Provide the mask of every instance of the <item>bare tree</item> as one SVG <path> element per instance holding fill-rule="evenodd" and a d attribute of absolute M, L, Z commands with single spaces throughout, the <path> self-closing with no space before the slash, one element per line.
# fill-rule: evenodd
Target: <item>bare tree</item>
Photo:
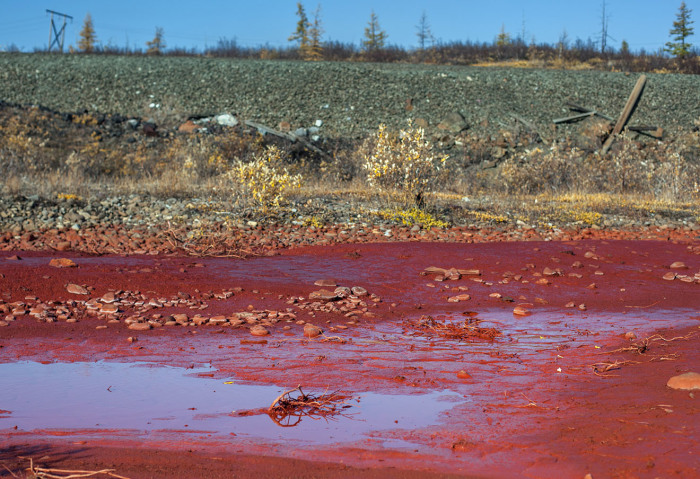
<path fill-rule="evenodd" d="M 609 35 L 608 28 L 609 17 L 606 12 L 607 4 L 606 0 L 603 0 L 602 4 L 601 15 L 601 28 L 600 37 L 601 53 L 605 54 L 607 47 L 607 43 L 608 39 L 615 40 Z"/>
<path fill-rule="evenodd" d="M 427 15 L 427 14 L 424 10 L 419 20 L 419 23 L 416 27 L 416 34 L 418 38 L 419 49 L 422 51 L 425 50 L 427 43 L 430 47 L 434 42 L 434 38 L 431 31 Z"/>
<path fill-rule="evenodd" d="M 565 51 L 568 50 L 570 42 L 567 30 L 563 29 L 559 37 L 557 44 L 558 55 L 561 60 Z"/>

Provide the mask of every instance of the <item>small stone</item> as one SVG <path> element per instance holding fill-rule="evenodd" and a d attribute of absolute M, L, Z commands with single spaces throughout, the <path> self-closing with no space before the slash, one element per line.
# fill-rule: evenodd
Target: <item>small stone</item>
<path fill-rule="evenodd" d="M 0 320 L 0 327 L 4 327 L 9 325 L 9 322 L 8 322 L 4 320 Z"/>
<path fill-rule="evenodd" d="M 351 289 L 353 295 L 359 297 L 365 296 L 369 293 L 368 292 L 365 288 L 358 286 L 353 286 Z"/>
<path fill-rule="evenodd" d="M 578 309 L 582 311 L 583 311 L 587 310 L 587 306 L 586 305 L 582 303 L 583 304 L 579 304 Z"/>
<path fill-rule="evenodd" d="M 530 310 L 524 307 L 520 306 L 516 306 L 513 311 L 513 315 L 526 316 L 530 314 L 531 314 Z"/>
<path fill-rule="evenodd" d="M 189 318 L 187 314 L 181 313 L 177 313 L 179 314 L 173 314 L 172 316 L 173 320 L 177 322 L 178 323 L 185 323 L 189 322 Z"/>
<path fill-rule="evenodd" d="M 313 300 L 332 301 L 338 298 L 338 296 L 335 292 L 324 289 L 312 292 L 309 296 L 309 299 Z"/>
<path fill-rule="evenodd" d="M 119 309 L 118 305 L 114 304 L 104 304 L 100 309 L 100 313 L 107 314 L 113 314 L 118 313 Z"/>
<path fill-rule="evenodd" d="M 309 323 L 304 324 L 304 329 L 303 333 L 305 337 L 312 338 L 319 336 L 323 333 L 323 329 L 319 327 Z"/>
<path fill-rule="evenodd" d="M 632 340 L 636 339 L 637 335 L 633 332 L 628 332 L 624 334 L 624 338 L 631 341 Z"/>
<path fill-rule="evenodd" d="M 672 272 L 668 272 L 663 275 L 663 279 L 668 281 L 672 281 L 676 279 L 676 273 Z"/>
<path fill-rule="evenodd" d="M 102 296 L 101 301 L 102 302 L 107 304 L 115 302 L 116 298 L 114 292 L 107 292 Z"/>
<path fill-rule="evenodd" d="M 128 328 L 132 330 L 141 331 L 150 330 L 152 327 L 152 325 L 148 323 L 144 323 L 134 322 L 130 324 L 129 324 Z"/>
<path fill-rule="evenodd" d="M 572 301 L 570 302 L 569 302 L 564 306 L 567 308 L 572 308 L 576 306 L 576 304 Z"/>
<path fill-rule="evenodd" d="M 270 334 L 269 332 L 264 326 L 260 325 L 255 325 L 250 328 L 250 334 L 254 336 L 265 336 Z"/>
<path fill-rule="evenodd" d="M 77 266 L 75 262 L 68 258 L 55 258 L 50 260 L 49 265 L 53 267 L 60 268 L 78 267 Z"/>
<path fill-rule="evenodd" d="M 6 258 L 7 260 L 16 261 L 22 260 L 22 258 L 17 255 L 13 255 Z"/>
<path fill-rule="evenodd" d="M 671 269 L 687 269 L 687 267 L 685 263 L 681 261 L 675 261 L 677 262 L 673 262 L 670 266 Z"/>
<path fill-rule="evenodd" d="M 319 279 L 314 282 L 315 287 L 316 286 L 322 287 L 326 287 L 330 288 L 331 287 L 335 288 L 337 285 L 337 283 L 335 279 Z"/>
<path fill-rule="evenodd" d="M 543 275 L 548 276 L 559 276 L 561 273 L 559 271 L 550 269 L 549 267 L 545 267 L 543 271 Z"/>
<path fill-rule="evenodd" d="M 457 377 L 460 379 L 471 379 L 472 377 L 470 374 L 463 370 L 461 370 L 457 372 Z"/>
<path fill-rule="evenodd" d="M 133 343 L 139 340 L 135 337 L 128 337 L 127 340 L 129 343 Z"/>
<path fill-rule="evenodd" d="M 350 288 L 341 286 L 335 289 L 334 292 L 340 300 L 348 297 L 352 294 L 352 290 Z"/>
<path fill-rule="evenodd" d="M 667 385 L 669 388 L 679 390 L 700 390 L 700 373 L 694 372 L 687 372 L 682 374 L 672 377 L 668 380 Z"/>
<path fill-rule="evenodd" d="M 73 294 L 86 295 L 88 294 L 88 290 L 84 287 L 73 283 L 69 283 L 66 285 L 66 289 L 69 293 Z"/>
<path fill-rule="evenodd" d="M 470 295 L 468 294 L 461 294 L 459 295 L 453 296 L 448 298 L 448 302 L 452 302 L 455 303 L 463 301 L 467 301 L 471 299 Z"/>
<path fill-rule="evenodd" d="M 56 246 L 56 250 L 61 252 L 69 250 L 71 248 L 71 244 L 70 241 L 61 241 L 63 242 L 58 242 Z"/>

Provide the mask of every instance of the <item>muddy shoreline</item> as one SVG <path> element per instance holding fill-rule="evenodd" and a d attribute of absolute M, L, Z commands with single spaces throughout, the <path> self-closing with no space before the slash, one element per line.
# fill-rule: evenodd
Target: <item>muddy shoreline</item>
<path fill-rule="evenodd" d="M 0 395 L 2 462 L 19 472 L 21 455 L 29 455 L 54 468 L 114 468 L 127 477 L 191 477 L 192 469 L 216 478 L 236 469 L 243 477 L 690 477 L 700 472 L 690 451 L 698 449 L 695 393 L 669 389 L 665 381 L 699 366 L 699 284 L 693 275 L 700 272 L 699 241 L 679 234 L 675 241 L 600 239 L 469 243 L 416 242 L 325 245 L 280 250 L 274 256 L 235 258 L 195 258 L 181 255 L 88 255 L 67 251 L 5 251 L 0 253 L 0 291 L 2 304 L 24 303 L 28 313 L 39 303 L 57 309 L 75 304 L 74 321 L 8 312 L 15 317 L 0 329 L 0 365 L 14 392 Z M 112 368 L 125 373 L 137 385 L 144 370 L 155 378 L 174 376 L 149 399 L 158 405 L 153 413 L 143 406 L 127 406 L 133 396 L 115 382 L 111 392 L 98 388 L 91 403 L 107 405 L 114 394 L 126 394 L 123 406 L 136 408 L 124 428 L 77 427 L 71 416 L 90 407 L 61 403 L 60 367 L 98 368 L 88 377 L 108 377 Z M 357 415 L 326 422 L 305 418 L 298 427 L 280 429 L 265 416 L 241 416 L 237 393 L 264 409 L 280 391 L 301 384 L 310 392 L 341 389 L 354 399 L 349 410 Z M 39 406 L 23 413 L 23 398 L 31 390 L 41 391 L 37 373 L 58 393 L 51 403 L 64 410 L 67 422 L 56 427 L 37 427 L 31 421 L 48 424 Z M 323 289 L 314 282 L 333 280 L 338 286 L 364 287 L 356 310 L 342 299 L 311 301 L 313 293 Z M 118 313 L 106 314 L 78 308 L 78 302 L 114 297 Z M 201 389 L 190 402 L 179 403 L 167 383 Z M 159 321 L 147 330 L 131 330 L 127 318 Z M 144 310 L 126 291 L 164 303 Z M 465 272 L 459 276 L 421 273 L 431 266 Z M 50 260 L 65 256 L 77 265 L 62 269 L 49 265 Z M 305 324 L 321 326 L 323 334 L 312 339 L 304 335 Z M 201 302 L 193 310 L 186 303 L 172 303 L 179 293 Z M 261 313 L 255 321 L 238 323 L 236 313 Z M 167 325 L 167 317 L 186 313 L 190 322 Z M 86 287 L 87 295 L 69 293 L 67 283 Z M 195 316 L 228 318 L 223 322 L 193 322 Z M 498 333 L 491 341 L 473 332 L 489 329 Z M 255 325 L 265 324 L 266 337 L 251 334 Z M 250 395 L 246 387 L 262 387 L 259 397 Z M 221 405 L 211 398 L 234 394 Z M 295 316 L 272 317 L 271 311 Z"/>

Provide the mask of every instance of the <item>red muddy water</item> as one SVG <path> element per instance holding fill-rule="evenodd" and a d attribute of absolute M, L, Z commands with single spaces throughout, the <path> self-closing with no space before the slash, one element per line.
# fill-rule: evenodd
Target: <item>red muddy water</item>
<path fill-rule="evenodd" d="M 0 252 L 0 310 L 6 326 L 0 327 L 0 462 L 17 468 L 22 455 L 40 458 L 53 467 L 112 467 L 127 477 L 227 477 L 233 470 L 244 476 L 405 477 L 452 474 L 479 477 L 697 477 L 700 473 L 697 393 L 667 388 L 668 378 L 683 372 L 700 370 L 700 258 L 697 239 L 686 242 L 585 240 L 565 242 L 524 242 L 476 244 L 404 243 L 324 246 L 284 251 L 281 255 L 243 260 L 173 256 L 84 256 L 70 253 Z M 331 415 L 299 414 L 276 419 L 264 412 L 280 394 L 301 384 L 307 394 L 343 393 L 343 407 Z M 358 289 L 348 299 L 311 294 L 334 286 L 314 286 L 317 280 Z M 70 258 L 78 266 L 57 268 L 48 263 L 55 258 Z M 324 328 L 321 336 L 305 337 L 306 322 Z M 69 293 L 68 283 L 84 287 L 87 294 Z M 268 335 L 253 336 L 252 326 L 265 326 Z M 148 330 L 129 329 L 130 323 L 143 324 Z"/>

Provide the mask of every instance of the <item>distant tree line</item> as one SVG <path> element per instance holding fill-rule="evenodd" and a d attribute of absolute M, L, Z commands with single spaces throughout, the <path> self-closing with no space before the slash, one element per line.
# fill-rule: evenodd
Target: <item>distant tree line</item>
<path fill-rule="evenodd" d="M 375 11 L 371 13 L 360 45 L 335 41 L 323 41 L 324 32 L 320 5 L 308 16 L 302 2 L 297 3 L 297 24 L 289 38 L 290 45 L 274 47 L 267 45 L 252 47 L 238 45 L 236 39 L 221 38 L 216 45 L 201 52 L 194 48 L 188 49 L 175 47 L 166 50 L 163 28 L 157 27 L 154 38 L 146 43 L 146 51 L 137 48 L 106 46 L 99 45 L 90 13 L 85 18 L 76 50 L 71 47 L 72 53 L 93 53 L 126 55 L 137 54 L 183 56 L 203 55 L 213 57 L 246 58 L 315 61 L 363 61 L 442 64 L 456 65 L 492 64 L 498 62 L 515 63 L 519 65 L 548 68 L 586 68 L 615 71 L 661 71 L 700 74 L 700 51 L 688 41 L 694 33 L 691 11 L 683 1 L 680 6 L 670 34 L 672 40 L 657 51 L 649 52 L 643 49 L 633 52 L 626 41 L 622 40 L 620 49 L 616 50 L 607 44 L 608 30 L 605 2 L 603 4 L 601 41 L 597 43 L 591 39 L 570 41 L 566 32 L 562 32 L 557 44 L 527 42 L 524 33 L 514 38 L 503 26 L 492 42 L 453 41 L 449 42 L 436 41 L 430 28 L 427 14 L 423 12 L 416 26 L 417 48 L 408 48 L 388 43 L 388 35 L 381 27 Z"/>

